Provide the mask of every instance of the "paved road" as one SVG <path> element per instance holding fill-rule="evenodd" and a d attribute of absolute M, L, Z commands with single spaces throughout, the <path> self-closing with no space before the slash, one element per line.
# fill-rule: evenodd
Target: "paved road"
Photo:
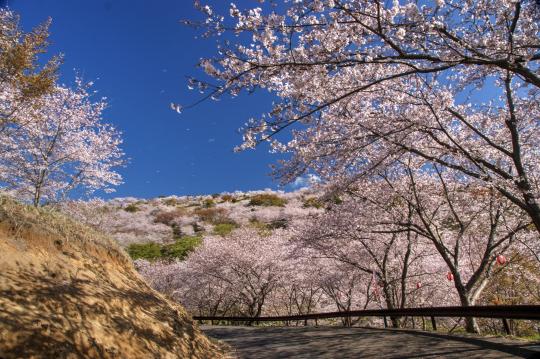
<path fill-rule="evenodd" d="M 333 359 L 360 358 L 524 358 L 540 358 L 540 343 L 532 344 L 524 342 L 510 341 L 501 338 L 481 339 L 473 337 L 454 336 L 409 330 L 395 330 L 363 328 L 293 327 L 244 327 L 202 326 L 203 331 L 209 336 L 223 340 L 235 348 L 239 357 L 247 359 L 288 358 L 304 358 L 308 359 L 323 358 Z"/>

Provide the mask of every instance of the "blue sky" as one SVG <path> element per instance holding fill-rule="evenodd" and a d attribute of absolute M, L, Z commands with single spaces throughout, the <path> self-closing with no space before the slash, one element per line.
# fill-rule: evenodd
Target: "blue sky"
<path fill-rule="evenodd" d="M 244 95 L 234 100 L 225 99 L 218 102 L 208 101 L 179 115 L 168 108 L 171 102 L 188 104 L 198 99 L 200 95 L 187 89 L 185 76 L 202 74 L 195 66 L 201 57 L 212 56 L 215 52 L 215 39 L 196 39 L 197 31 L 180 24 L 178 20 L 198 17 L 191 0 L 162 0 L 158 1 L 138 0 L 57 0 L 8 0 L 9 7 L 21 15 L 22 26 L 26 30 L 52 17 L 50 53 L 64 53 L 64 64 L 61 70 L 61 83 L 72 83 L 76 73 L 82 74 L 85 80 L 93 80 L 100 95 L 108 98 L 110 106 L 106 113 L 106 121 L 112 123 L 124 133 L 124 149 L 130 159 L 129 166 L 120 170 L 125 181 L 113 196 L 152 197 L 162 195 L 215 193 L 225 191 L 277 188 L 277 183 L 271 179 L 269 165 L 276 162 L 279 157 L 268 153 L 268 148 L 263 146 L 254 151 L 233 154 L 233 148 L 242 141 L 237 129 L 250 117 L 255 117 L 270 109 L 271 97 L 267 94 Z"/>

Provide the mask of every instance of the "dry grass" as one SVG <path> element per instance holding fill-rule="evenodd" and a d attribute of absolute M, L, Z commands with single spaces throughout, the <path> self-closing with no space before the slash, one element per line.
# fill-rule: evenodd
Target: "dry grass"
<path fill-rule="evenodd" d="M 187 211 L 183 208 L 177 208 L 171 211 L 161 211 L 156 214 L 154 218 L 154 223 L 161 223 L 170 226 L 174 223 L 174 221 L 181 217 L 185 216 Z"/>
<path fill-rule="evenodd" d="M 210 341 L 202 334 L 183 309 L 149 288 L 134 270 L 130 260 L 115 242 L 87 227 L 72 221 L 55 212 L 21 205 L 7 198 L 0 198 L 0 325 L 0 358 L 220 358 L 226 356 L 218 345 Z"/>

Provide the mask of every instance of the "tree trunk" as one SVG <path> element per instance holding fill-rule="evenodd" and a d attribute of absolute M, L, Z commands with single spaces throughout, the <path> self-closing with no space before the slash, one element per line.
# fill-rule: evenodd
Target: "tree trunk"
<path fill-rule="evenodd" d="M 468 333 L 475 333 L 480 334 L 480 331 L 476 318 L 472 317 L 465 317 L 465 328 Z M 461 306 L 464 307 L 468 307 L 474 305 L 469 298 L 469 294 L 464 292 L 462 294 L 461 290 L 459 294 L 460 298 Z"/>
<path fill-rule="evenodd" d="M 385 296 L 385 300 L 387 307 L 387 309 L 394 309 L 395 307 L 394 303 L 392 301 L 392 294 L 391 294 L 389 286 L 385 280 L 385 282 L 383 288 L 383 289 Z M 400 317 L 392 316 L 390 318 L 392 325 L 393 328 L 400 328 Z"/>
<path fill-rule="evenodd" d="M 41 193 L 40 189 L 36 189 L 33 200 L 33 206 L 35 207 L 39 207 L 41 199 Z"/>

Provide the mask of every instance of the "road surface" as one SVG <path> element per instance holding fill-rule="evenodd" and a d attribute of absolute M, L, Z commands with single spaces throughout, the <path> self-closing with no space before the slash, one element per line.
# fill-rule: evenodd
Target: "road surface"
<path fill-rule="evenodd" d="M 234 347 L 239 358 L 251 359 L 284 358 L 329 358 L 440 358 L 540 358 L 540 343 L 532 343 L 495 338 L 486 339 L 468 336 L 455 336 L 410 330 L 400 330 L 365 328 L 307 327 L 245 327 L 223 326 L 202 326 L 203 331 L 209 336 L 222 340 Z"/>

